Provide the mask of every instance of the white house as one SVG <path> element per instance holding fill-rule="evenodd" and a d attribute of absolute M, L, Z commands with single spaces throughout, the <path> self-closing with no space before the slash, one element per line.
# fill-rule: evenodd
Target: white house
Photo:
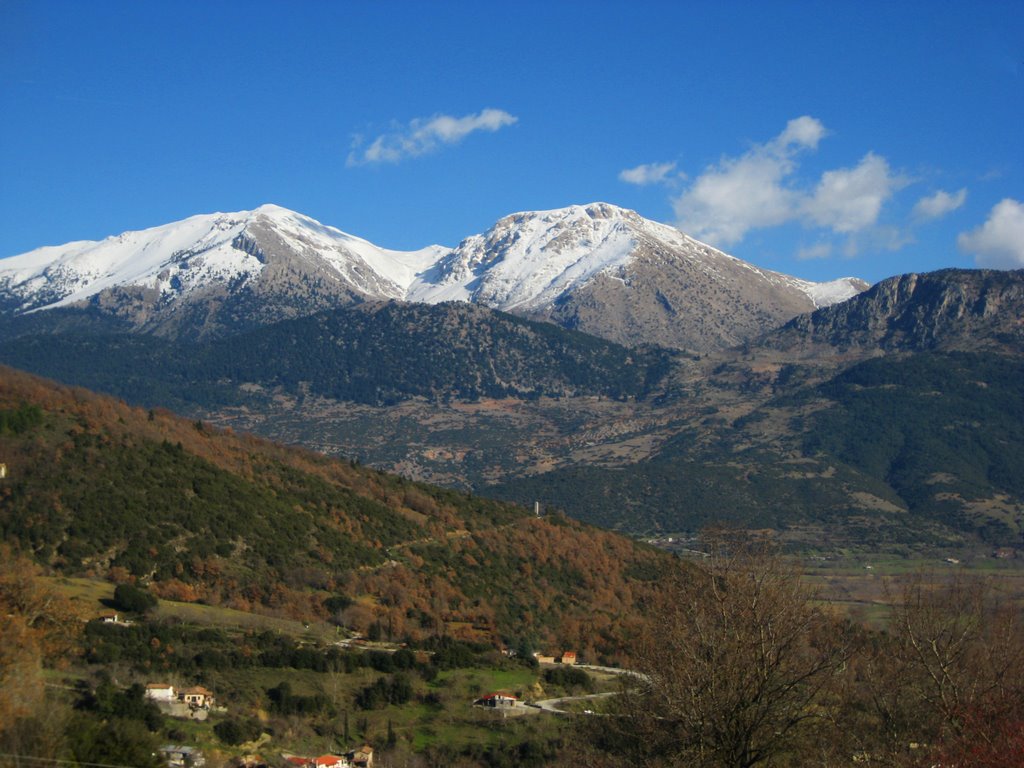
<path fill-rule="evenodd" d="M 146 685 L 145 697 L 160 702 L 172 702 L 176 700 L 175 690 L 173 686 L 165 683 L 150 683 Z"/>

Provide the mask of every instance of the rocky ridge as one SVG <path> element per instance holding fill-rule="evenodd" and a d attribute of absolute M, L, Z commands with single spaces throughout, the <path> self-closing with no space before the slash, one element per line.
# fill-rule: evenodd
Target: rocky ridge
<path fill-rule="evenodd" d="M 947 269 L 928 273 L 912 273 L 886 279 L 873 286 L 854 300 L 796 317 L 779 329 L 766 335 L 761 343 L 767 349 L 793 353 L 819 351 L 823 345 L 844 352 L 860 350 L 891 351 L 953 350 L 974 351 L 986 349 L 1020 352 L 1024 343 L 1024 271 L 974 270 Z"/>

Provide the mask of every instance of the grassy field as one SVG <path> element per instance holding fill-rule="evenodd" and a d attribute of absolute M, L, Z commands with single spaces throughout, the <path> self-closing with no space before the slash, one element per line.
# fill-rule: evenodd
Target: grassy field
<path fill-rule="evenodd" d="M 951 563 L 944 558 L 907 558 L 891 556 L 839 556 L 824 560 L 814 560 L 804 563 L 804 578 L 818 590 L 822 602 L 841 610 L 855 620 L 876 628 L 884 626 L 889 617 L 891 604 L 901 595 L 901 583 L 909 577 L 920 575 L 928 582 L 940 584 L 958 577 L 986 579 L 1002 598 L 1024 606 L 1024 561 L 979 557 Z"/>
<path fill-rule="evenodd" d="M 230 629 L 279 632 L 305 642 L 332 642 L 345 638 L 339 628 L 324 622 L 305 623 L 288 619 L 241 611 L 224 607 L 165 600 L 161 600 L 153 616 L 157 619 L 175 619 L 185 623 Z M 48 586 L 71 600 L 85 619 L 96 618 L 112 609 L 115 584 L 99 579 L 60 577 L 42 577 L 42 581 Z"/>

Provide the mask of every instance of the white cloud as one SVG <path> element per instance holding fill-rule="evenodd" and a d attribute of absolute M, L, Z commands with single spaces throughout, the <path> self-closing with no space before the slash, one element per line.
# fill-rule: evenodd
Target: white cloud
<path fill-rule="evenodd" d="M 801 116 L 788 122 L 785 130 L 776 138 L 775 142 L 784 147 L 791 145 L 795 145 L 812 149 L 816 149 L 819 142 L 827 133 L 823 124 L 815 118 L 808 116 Z"/>
<path fill-rule="evenodd" d="M 404 159 L 434 152 L 443 145 L 456 144 L 471 133 L 478 131 L 494 131 L 517 122 L 518 118 L 502 110 L 488 108 L 479 113 L 458 117 L 447 115 L 436 115 L 430 118 L 414 118 L 408 125 L 379 136 L 363 149 L 363 139 L 357 137 L 347 159 L 347 166 L 352 166 L 387 162 L 396 163 Z"/>
<path fill-rule="evenodd" d="M 811 221 L 820 226 L 827 227 L 838 233 L 849 234 L 862 230 L 876 223 L 882 207 L 895 191 L 909 183 L 903 176 L 891 174 L 887 160 L 870 152 L 853 168 L 828 171 L 823 174 L 814 192 L 803 204 L 803 212 Z"/>
<path fill-rule="evenodd" d="M 736 159 L 724 159 L 719 165 L 709 169 L 696 179 L 689 189 L 672 202 L 680 228 L 698 238 L 725 245 L 740 242 L 750 229 L 780 225 L 792 218 L 796 195 L 794 191 L 785 187 L 782 182 L 791 171 L 792 163 L 786 156 L 779 155 L 761 146 Z"/>
<path fill-rule="evenodd" d="M 846 252 L 858 250 L 855 235 L 867 243 L 884 238 L 886 249 L 898 241 L 906 242 L 905 235 L 877 237 L 882 209 L 895 193 L 910 183 L 910 179 L 893 171 L 884 157 L 868 152 L 856 166 L 825 171 L 814 186 L 798 174 L 801 154 L 815 149 L 828 132 L 822 122 L 810 116 L 802 116 L 789 121 L 782 132 L 768 142 L 753 145 L 747 152 L 737 157 L 725 157 L 696 177 L 687 189 L 672 199 L 677 226 L 688 233 L 717 245 L 726 246 L 741 241 L 750 230 L 777 226 L 797 221 L 810 228 L 828 230 L 847 239 Z M 803 249 L 801 258 L 825 258 L 824 245 Z"/>
<path fill-rule="evenodd" d="M 964 188 L 953 194 L 940 190 L 931 196 L 923 197 L 915 204 L 912 215 L 915 219 L 923 220 L 940 218 L 961 207 L 965 202 L 968 191 Z"/>
<path fill-rule="evenodd" d="M 1024 267 L 1024 203 L 1007 197 L 994 206 L 984 224 L 973 230 L 959 234 L 958 245 L 962 251 L 974 254 L 976 263 L 982 267 L 1015 269 Z"/>
<path fill-rule="evenodd" d="M 642 186 L 665 182 L 670 174 L 675 171 L 676 163 L 658 163 L 642 164 L 633 168 L 620 171 L 618 179 L 631 184 Z"/>
<path fill-rule="evenodd" d="M 826 133 L 824 125 L 814 117 L 802 116 L 789 121 L 784 131 L 766 144 L 756 145 L 739 158 L 724 158 L 697 178 L 688 190 L 672 201 L 680 228 L 699 238 L 726 245 L 740 241 L 750 229 L 775 226 L 794 218 L 798 201 L 798 193 L 783 183 L 796 169 L 795 156 L 800 150 L 813 149 Z"/>

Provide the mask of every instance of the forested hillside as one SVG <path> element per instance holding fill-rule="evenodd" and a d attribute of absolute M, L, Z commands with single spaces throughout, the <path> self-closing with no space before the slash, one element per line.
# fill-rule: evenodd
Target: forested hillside
<path fill-rule="evenodd" d="M 157 411 L 141 410 L 87 391 L 58 386 L 10 369 L 0 372 L 0 460 L 7 465 L 7 477 L 0 481 L 0 536 L 60 573 L 97 575 L 146 583 L 160 596 L 308 618 L 334 616 L 355 631 L 386 630 L 393 638 L 461 634 L 495 643 L 525 638 L 586 642 L 594 655 L 618 653 L 637 601 L 667 561 L 663 555 L 618 537 L 559 517 L 536 519 L 521 508 L 408 481 L 351 463 L 216 430 Z"/>
<path fill-rule="evenodd" d="M 641 398 L 657 385 L 667 371 L 671 353 L 658 349 L 633 350 L 592 336 L 466 304 L 425 305 L 392 303 L 330 311 L 276 324 L 227 339 L 201 344 L 169 341 L 160 337 L 112 332 L 114 327 L 88 312 L 65 311 L 4 320 L 7 339 L 0 346 L 0 360 L 14 366 L 109 393 L 139 403 L 212 408 L 246 401 L 248 394 L 237 387 L 243 383 L 380 406 L 415 397 L 446 400 L 512 396 L 521 397 L 592 395 Z M 76 329 L 73 317 L 83 321 Z"/>
<path fill-rule="evenodd" d="M 717 520 L 776 529 L 811 546 L 864 546 L 877 548 L 964 545 L 1024 546 L 1024 388 L 1024 362 L 1017 356 L 963 353 L 921 353 L 872 359 L 853 366 L 816 385 L 775 383 L 782 393 L 737 419 L 710 418 L 668 441 L 654 458 L 622 468 L 572 467 L 493 488 L 499 496 L 515 499 L 542 498 L 582 519 L 610 527 L 649 533 L 695 531 Z"/>

